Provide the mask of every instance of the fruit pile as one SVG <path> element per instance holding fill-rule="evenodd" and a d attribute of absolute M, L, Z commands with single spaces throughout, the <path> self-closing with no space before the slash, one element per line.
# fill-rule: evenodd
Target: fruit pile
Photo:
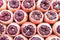
<path fill-rule="evenodd" d="M 60 18 L 60 0 L 0 0 L 0 40 L 60 40 L 60 20 L 59 22 Z"/>

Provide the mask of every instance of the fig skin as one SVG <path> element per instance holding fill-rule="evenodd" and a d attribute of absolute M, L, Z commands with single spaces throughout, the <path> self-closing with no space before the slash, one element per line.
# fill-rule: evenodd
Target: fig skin
<path fill-rule="evenodd" d="M 28 17 L 27 13 L 22 10 L 17 10 L 14 14 L 14 19 L 17 24 L 21 24 L 25 23 L 28 19 Z M 15 18 L 15 13 L 18 11 L 22 11 L 24 14 L 24 19 L 22 21 L 18 22 Z"/>
<path fill-rule="evenodd" d="M 37 3 L 36 7 L 38 11 L 39 9 L 41 12 L 45 12 L 49 10 L 50 6 L 50 2 L 49 4 L 49 8 L 45 10 L 44 9 L 40 7 L 40 4 L 42 0 L 38 0 Z"/>
<path fill-rule="evenodd" d="M 6 36 L 9 40 L 13 40 L 14 39 L 10 36 L 6 34 L 5 34 L 1 36 L 0 37 L 0 38 L 4 36 Z"/>
<path fill-rule="evenodd" d="M 5 0 L 1 0 L 3 1 L 3 4 L 0 8 L 0 12 L 2 10 L 6 10 L 6 1 Z"/>
<path fill-rule="evenodd" d="M 23 4 L 23 2 L 26 0 L 23 0 L 21 5 L 22 9 L 26 12 L 30 12 L 34 10 L 36 5 L 35 6 L 35 1 L 32 2 L 34 2 L 34 6 L 30 8 L 29 9 L 24 7 Z"/>
<path fill-rule="evenodd" d="M 0 24 L 1 25 L 4 27 L 4 31 L 1 35 L 0 33 L 0 36 L 5 34 L 6 32 L 6 25 L 5 25 L 1 23 Z"/>
<path fill-rule="evenodd" d="M 60 37 L 60 35 L 57 31 L 57 27 L 60 25 L 60 21 L 57 21 L 52 27 L 54 34 Z"/>
<path fill-rule="evenodd" d="M 38 24 L 42 23 L 43 19 L 43 15 L 44 16 L 42 12 L 38 10 L 36 10 L 32 11 L 29 15 L 29 19 L 32 23 L 37 24 Z M 36 20 L 30 16 L 32 15 L 34 11 L 37 11 L 41 13 L 42 17 L 40 20 Z"/>
<path fill-rule="evenodd" d="M 58 21 L 58 15 L 57 12 L 53 11 L 55 10 L 49 10 L 52 11 L 56 13 L 56 16 L 57 18 L 52 20 L 48 19 L 46 13 L 48 13 L 48 10 L 44 15 L 44 21 L 50 24 L 53 24 Z"/>
<path fill-rule="evenodd" d="M 34 37 L 37 37 L 41 39 L 42 40 L 44 40 L 44 38 L 43 38 L 37 34 L 28 39 L 30 40 Z"/>
<path fill-rule="evenodd" d="M 0 20 L 0 22 L 6 25 L 12 23 L 13 21 L 13 13 L 11 11 L 7 10 L 3 10 L 0 12 L 0 16 L 1 15 L 3 11 L 7 11 L 11 14 L 11 18 L 7 21 L 4 21 Z"/>
<path fill-rule="evenodd" d="M 56 38 L 60 39 L 59 37 L 53 34 L 51 35 L 44 40 L 51 40 L 52 38 Z"/>
<path fill-rule="evenodd" d="M 14 22 L 10 24 L 7 26 L 7 33 L 8 35 L 13 37 L 19 35 L 20 31 L 20 26 L 16 23 Z M 14 35 L 10 35 L 8 32 L 8 27 L 11 25 L 13 25 L 17 27 L 17 29 L 18 29 L 16 34 Z"/>
<path fill-rule="evenodd" d="M 26 37 L 31 37 L 35 35 L 36 33 L 36 25 L 30 22 L 24 22 L 26 23 L 22 24 L 21 29 L 22 34 Z M 23 29 L 25 26 L 29 26 L 27 25 L 33 25 L 34 27 L 34 34 L 30 36 L 28 36 L 23 33 Z"/>
<path fill-rule="evenodd" d="M 11 8 L 9 4 L 9 1 L 12 1 L 10 0 L 8 1 L 8 5 L 7 3 L 8 8 L 10 11 L 15 12 L 15 11 L 20 9 L 21 5 L 20 1 L 18 0 L 16 1 L 19 1 L 19 7 L 17 8 Z"/>
<path fill-rule="evenodd" d="M 19 36 L 23 38 L 24 40 L 28 40 L 26 37 L 21 34 L 20 34 L 16 36 L 15 36 L 14 40 L 15 40 L 15 38 Z"/>
<path fill-rule="evenodd" d="M 51 35 L 52 34 L 52 30 L 51 26 L 47 23 L 42 23 L 38 25 L 37 28 L 37 32 L 40 36 L 45 38 Z M 50 33 L 47 35 L 41 35 L 39 32 L 39 27 L 42 25 L 47 25 L 50 29 Z"/>

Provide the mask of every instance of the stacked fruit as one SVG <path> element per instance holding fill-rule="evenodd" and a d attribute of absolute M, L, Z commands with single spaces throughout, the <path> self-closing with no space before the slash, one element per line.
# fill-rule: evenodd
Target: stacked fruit
<path fill-rule="evenodd" d="M 60 18 L 60 0 L 0 0 L 0 40 L 60 40 L 60 20 L 59 22 Z"/>

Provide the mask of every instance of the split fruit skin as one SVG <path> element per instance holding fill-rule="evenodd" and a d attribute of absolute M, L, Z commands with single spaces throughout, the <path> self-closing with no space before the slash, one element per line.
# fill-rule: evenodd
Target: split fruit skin
<path fill-rule="evenodd" d="M 42 23 L 38 25 L 37 28 L 37 32 L 40 36 L 45 38 L 51 35 L 52 33 L 52 29 L 50 25 L 51 24 L 46 23 Z"/>
<path fill-rule="evenodd" d="M 54 34 L 60 37 L 60 21 L 59 21 L 55 23 L 52 27 Z"/>
<path fill-rule="evenodd" d="M 51 35 L 44 40 L 60 40 L 60 38 L 58 36 L 51 34 L 53 35 Z"/>
<path fill-rule="evenodd" d="M 14 40 L 28 40 L 26 37 L 21 34 L 20 34 L 16 36 L 15 35 Z"/>
<path fill-rule="evenodd" d="M 30 12 L 29 16 L 29 20 L 33 23 L 35 24 L 39 24 L 42 23 L 44 15 L 43 17 L 43 13 L 38 10 L 33 10 L 35 11 Z"/>
<path fill-rule="evenodd" d="M 25 22 L 21 27 L 21 31 L 24 36 L 27 37 L 31 37 L 36 34 L 36 25 L 30 22 Z"/>
<path fill-rule="evenodd" d="M 15 37 L 13 36 L 19 35 L 20 31 L 20 26 L 16 23 L 12 23 L 8 25 L 7 28 L 7 34 L 10 36 Z"/>
<path fill-rule="evenodd" d="M 25 23 L 28 19 L 28 16 L 26 12 L 22 10 L 18 10 L 14 12 L 14 19 L 17 24 L 21 24 Z"/>

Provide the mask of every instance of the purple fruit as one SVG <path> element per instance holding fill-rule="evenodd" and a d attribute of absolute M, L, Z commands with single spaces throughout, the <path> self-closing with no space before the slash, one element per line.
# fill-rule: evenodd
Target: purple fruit
<path fill-rule="evenodd" d="M 57 18 L 56 15 L 56 13 L 51 11 L 50 11 L 46 14 L 48 19 L 52 20 Z"/>
<path fill-rule="evenodd" d="M 21 21 L 24 19 L 24 13 L 22 11 L 19 11 L 15 12 L 15 19 L 20 22 Z"/>
<path fill-rule="evenodd" d="M 37 37 L 34 37 L 30 40 L 41 40 L 41 39 Z"/>
<path fill-rule="evenodd" d="M 42 14 L 40 12 L 36 11 L 32 12 L 32 13 L 31 17 L 36 20 L 40 20 L 42 18 Z"/>
<path fill-rule="evenodd" d="M 18 30 L 16 26 L 12 25 L 11 24 L 8 28 L 8 33 L 11 35 L 15 35 L 16 34 Z"/>
<path fill-rule="evenodd" d="M 19 36 L 14 39 L 16 40 L 25 40 L 21 37 Z"/>
<path fill-rule="evenodd" d="M 0 26 L 0 34 L 1 34 L 4 32 L 4 28 L 1 24 Z"/>
<path fill-rule="evenodd" d="M 5 21 L 6 21 L 10 20 L 11 16 L 11 14 L 7 11 L 3 11 L 2 13 L 1 11 L 0 20 Z"/>
<path fill-rule="evenodd" d="M 60 1 L 56 1 L 52 3 L 54 9 L 59 10 L 60 10 Z"/>
<path fill-rule="evenodd" d="M 43 35 L 48 35 L 50 32 L 50 28 L 46 25 L 41 25 L 41 27 L 39 29 L 40 34 Z"/>
<path fill-rule="evenodd" d="M 4 36 L 0 38 L 0 40 L 9 40 L 7 36 Z"/>
<path fill-rule="evenodd" d="M 29 26 L 25 26 L 23 29 L 23 33 L 28 36 L 29 36 L 33 35 L 35 30 L 33 26 L 31 25 L 27 25 Z"/>
<path fill-rule="evenodd" d="M 19 6 L 19 1 L 15 0 L 11 0 L 10 2 L 9 0 L 9 6 L 12 8 L 18 8 Z"/>
<path fill-rule="evenodd" d="M 23 6 L 26 8 L 30 8 L 34 6 L 34 4 L 33 0 L 26 0 L 23 2 Z"/>
<path fill-rule="evenodd" d="M 57 32 L 60 33 L 60 24 L 57 28 Z"/>
<path fill-rule="evenodd" d="M 42 0 L 40 4 L 40 7 L 44 9 L 44 10 L 48 9 L 50 5 L 50 1 L 48 0 Z"/>

